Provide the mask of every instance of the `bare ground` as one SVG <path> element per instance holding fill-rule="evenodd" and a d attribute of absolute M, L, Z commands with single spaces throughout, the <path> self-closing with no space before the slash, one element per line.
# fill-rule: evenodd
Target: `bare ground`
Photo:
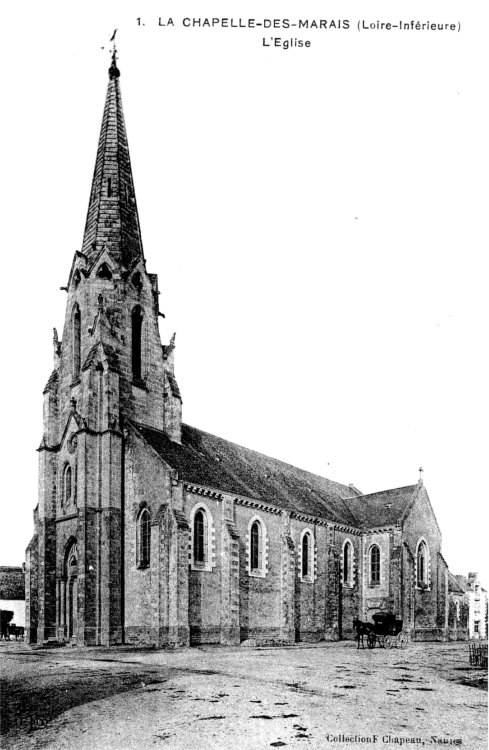
<path fill-rule="evenodd" d="M 129 648 L 32 650 L 21 644 L 0 644 L 2 747 L 11 750 L 76 748 L 80 750 L 127 750 L 156 747 L 174 750 L 224 749 L 243 750 L 268 747 L 317 748 L 380 746 L 388 749 L 408 745 L 460 744 L 474 750 L 487 747 L 487 674 L 468 666 L 468 644 L 410 644 L 406 650 L 367 649 L 358 651 L 354 643 L 342 642 L 309 647 L 255 649 L 233 648 L 205 648 L 175 651 L 138 650 Z"/>

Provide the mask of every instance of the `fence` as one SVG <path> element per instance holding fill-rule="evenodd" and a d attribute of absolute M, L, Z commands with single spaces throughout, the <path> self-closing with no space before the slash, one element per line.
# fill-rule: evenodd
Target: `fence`
<path fill-rule="evenodd" d="M 477 645 L 479 644 L 469 644 L 469 661 L 470 665 L 487 669 L 488 665 L 488 644 Z"/>

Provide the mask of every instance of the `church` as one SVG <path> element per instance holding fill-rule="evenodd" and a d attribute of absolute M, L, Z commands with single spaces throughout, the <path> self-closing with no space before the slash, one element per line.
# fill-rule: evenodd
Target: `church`
<path fill-rule="evenodd" d="M 146 270 L 120 91 L 120 72 L 113 54 L 82 247 L 74 256 L 68 278 L 66 315 L 61 340 L 55 330 L 53 344 L 54 368 L 45 385 L 42 436 L 39 448 L 39 498 L 34 514 L 34 534 L 26 552 L 26 640 L 33 645 L 51 642 L 104 646 L 126 644 L 160 647 L 205 644 L 283 644 L 352 638 L 352 619 L 370 620 L 376 612 L 393 612 L 413 640 L 443 640 L 450 637 L 449 572 L 441 551 L 441 533 L 421 477 L 414 485 L 367 494 L 216 437 L 182 422 L 182 399 L 175 373 L 175 337 L 162 345 L 159 332 L 159 293 L 157 276 Z"/>

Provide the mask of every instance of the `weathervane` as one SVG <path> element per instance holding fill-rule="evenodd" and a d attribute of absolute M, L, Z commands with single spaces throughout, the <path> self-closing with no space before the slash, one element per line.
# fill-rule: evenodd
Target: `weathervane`
<path fill-rule="evenodd" d="M 110 79 L 118 78 L 121 75 L 117 67 L 116 60 L 117 62 L 117 51 L 115 43 L 115 37 L 118 29 L 115 29 L 110 39 L 110 42 L 113 42 L 112 53 L 112 58 L 111 65 L 109 71 L 109 75 Z"/>
<path fill-rule="evenodd" d="M 117 31 L 117 29 L 115 29 L 110 39 L 110 42 L 113 42 L 112 54 L 112 58 L 114 65 L 116 62 L 116 54 L 117 52 L 115 42 L 115 38 Z"/>

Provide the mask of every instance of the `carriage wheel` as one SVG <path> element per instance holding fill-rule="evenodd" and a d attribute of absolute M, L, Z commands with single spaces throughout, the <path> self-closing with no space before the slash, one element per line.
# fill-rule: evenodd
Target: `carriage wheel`
<path fill-rule="evenodd" d="M 402 649 L 406 648 L 408 641 L 407 635 L 402 632 L 398 634 L 397 639 L 397 647 L 401 649 Z"/>
<path fill-rule="evenodd" d="M 391 636 L 386 636 L 384 640 L 384 644 L 385 648 L 390 649 L 393 647 L 393 643 L 395 639 Z"/>
<path fill-rule="evenodd" d="M 375 646 L 376 641 L 376 637 L 375 633 L 372 633 L 370 632 L 367 637 L 367 640 L 368 648 L 374 648 Z"/>
<path fill-rule="evenodd" d="M 377 635 L 377 640 L 379 644 L 379 646 L 383 648 L 385 645 L 385 636 L 383 635 Z"/>

